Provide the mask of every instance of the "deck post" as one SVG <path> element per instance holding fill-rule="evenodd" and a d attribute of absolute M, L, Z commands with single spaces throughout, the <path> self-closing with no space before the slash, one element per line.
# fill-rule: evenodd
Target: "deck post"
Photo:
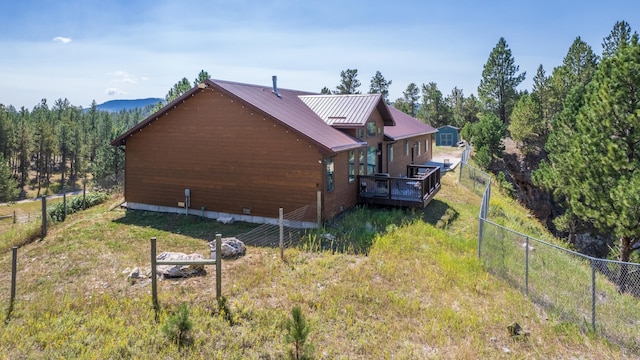
<path fill-rule="evenodd" d="M 280 256 L 282 261 L 284 261 L 284 241 L 283 236 L 284 236 L 283 215 L 283 208 L 279 208 L 279 238 Z"/>
<path fill-rule="evenodd" d="M 317 220 L 318 228 L 319 230 L 322 226 L 322 193 L 321 191 L 317 191 Z"/>

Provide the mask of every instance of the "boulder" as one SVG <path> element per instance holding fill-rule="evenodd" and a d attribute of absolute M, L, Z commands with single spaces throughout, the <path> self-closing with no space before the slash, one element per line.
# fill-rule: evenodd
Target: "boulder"
<path fill-rule="evenodd" d="M 595 236 L 589 233 L 583 233 L 581 234 L 577 234 L 574 239 L 574 244 L 577 250 L 581 253 L 592 257 L 601 258 L 606 258 L 609 253 L 611 246 L 613 246 L 613 242 L 612 239 L 601 236 Z"/>
<path fill-rule="evenodd" d="M 187 277 L 197 275 L 204 274 L 205 272 L 204 265 L 157 265 L 156 270 L 158 274 L 165 278 Z M 183 253 L 175 252 L 162 252 L 161 254 L 157 255 L 156 260 L 198 260 L 205 259 L 205 257 L 196 253 L 188 255 Z"/>
<path fill-rule="evenodd" d="M 231 258 L 236 258 L 245 254 L 246 248 L 243 242 L 234 237 L 227 238 L 221 238 L 221 257 L 226 259 Z M 216 240 L 212 240 L 209 244 L 211 251 L 211 257 L 215 260 L 216 252 Z"/>

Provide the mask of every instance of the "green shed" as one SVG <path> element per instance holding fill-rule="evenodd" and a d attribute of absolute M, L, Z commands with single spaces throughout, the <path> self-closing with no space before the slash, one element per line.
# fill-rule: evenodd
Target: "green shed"
<path fill-rule="evenodd" d="M 436 136 L 436 146 L 456 146 L 460 139 L 459 132 L 460 129 L 456 127 L 448 125 L 444 125 L 446 126 L 439 127 Z"/>

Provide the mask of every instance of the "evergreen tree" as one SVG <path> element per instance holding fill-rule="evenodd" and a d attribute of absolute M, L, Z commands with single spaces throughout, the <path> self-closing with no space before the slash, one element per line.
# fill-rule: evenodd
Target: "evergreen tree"
<path fill-rule="evenodd" d="M 536 96 L 528 94 L 524 94 L 518 101 L 515 106 L 511 115 L 511 122 L 509 126 L 509 131 L 513 140 L 517 142 L 520 149 L 525 156 L 531 152 L 538 152 L 542 150 L 543 143 L 543 139 L 546 134 L 546 124 L 543 119 L 541 106 Z"/>
<path fill-rule="evenodd" d="M 461 129 L 465 125 L 469 123 L 474 123 L 479 121 L 479 115 L 481 111 L 481 106 L 479 100 L 472 94 L 464 100 L 462 115 L 464 120 L 464 124 L 460 124 Z"/>
<path fill-rule="evenodd" d="M 495 114 L 504 124 L 508 124 L 511 111 L 517 99 L 518 95 L 516 88 L 525 78 L 526 72 L 518 74 L 519 66 L 515 64 L 515 61 L 505 39 L 501 37 L 491 53 L 483 69 L 481 82 L 478 88 L 478 94 L 482 103 L 486 110 Z"/>
<path fill-rule="evenodd" d="M 640 240 L 640 218 L 637 210 L 640 206 L 640 146 L 640 127 L 638 121 L 638 114 L 640 110 L 640 47 L 638 36 L 634 34 L 629 45 L 623 43 L 613 56 L 605 58 L 599 66 L 582 99 L 578 98 L 569 109 L 565 109 L 563 122 L 553 129 L 553 136 L 549 140 L 549 161 L 537 176 L 541 183 L 553 186 L 554 191 L 565 196 L 571 212 L 583 220 L 593 224 L 601 234 L 611 234 L 620 240 L 620 261 L 629 261 L 632 250 Z M 617 285 L 620 291 L 626 291 L 627 274 L 626 267 L 621 266 Z M 574 111 L 580 100 L 584 104 Z"/>
<path fill-rule="evenodd" d="M 504 150 L 503 140 L 506 134 L 506 126 L 496 115 L 489 113 L 482 113 L 480 117 L 479 121 L 475 123 L 467 123 L 461 131 L 461 136 L 471 142 L 476 150 L 475 160 L 481 167 L 488 168 L 493 160 L 501 158 Z"/>
<path fill-rule="evenodd" d="M 4 157 L 0 153 L 0 202 L 7 202 L 12 201 L 16 199 L 19 193 L 18 185 L 11 173 L 11 170 Z"/>
<path fill-rule="evenodd" d="M 394 102 L 393 106 L 397 109 L 405 113 L 415 117 L 417 113 L 419 105 L 419 89 L 415 83 L 410 83 L 407 87 L 403 94 L 403 98 L 398 99 Z"/>
<path fill-rule="evenodd" d="M 585 85 L 590 82 L 598 66 L 598 58 L 589 45 L 577 37 L 572 44 L 563 60 L 563 64 L 561 66 L 554 68 L 550 83 L 551 89 L 549 101 L 550 115 L 551 117 L 561 112 L 563 108 L 563 102 L 571 90 L 576 86 Z"/>
<path fill-rule="evenodd" d="M 448 124 L 452 116 L 451 114 L 451 110 L 444 101 L 441 91 L 437 88 L 437 84 L 431 81 L 430 83 L 422 85 L 422 104 L 418 113 L 417 117 L 424 122 L 437 128 Z"/>
<path fill-rule="evenodd" d="M 323 87 L 320 92 L 321 94 L 328 95 L 332 94 L 331 90 L 327 87 Z"/>
<path fill-rule="evenodd" d="M 358 89 L 362 83 L 357 79 L 358 71 L 357 69 L 347 69 L 340 72 L 341 79 L 339 84 L 333 94 L 359 94 L 361 93 Z"/>
<path fill-rule="evenodd" d="M 446 104 L 451 111 L 451 118 L 449 124 L 460 128 L 464 126 L 465 122 L 464 111 L 465 102 L 465 98 L 462 89 L 458 89 L 457 87 L 454 87 L 449 95 L 446 96 L 444 100 Z"/>
<path fill-rule="evenodd" d="M 391 80 L 387 81 L 381 73 L 380 71 L 376 71 L 375 75 L 372 78 L 370 82 L 370 87 L 369 94 L 382 94 L 384 101 L 388 103 L 389 87 L 392 82 Z"/>
<path fill-rule="evenodd" d="M 603 50 L 602 57 L 605 58 L 613 56 L 618 48 L 623 44 L 629 44 L 632 36 L 631 29 L 630 25 L 625 21 L 617 21 L 614 25 L 612 31 L 608 36 L 604 38 L 602 44 Z"/>
<path fill-rule="evenodd" d="M 205 70 L 201 70 L 196 78 L 193 83 L 193 85 L 194 87 L 208 79 L 212 78 L 211 77 Z"/>

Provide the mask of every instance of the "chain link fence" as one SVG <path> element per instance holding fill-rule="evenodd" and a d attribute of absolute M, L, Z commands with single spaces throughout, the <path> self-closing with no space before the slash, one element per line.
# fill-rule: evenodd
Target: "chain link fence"
<path fill-rule="evenodd" d="M 590 257 L 535 238 L 500 225 L 488 219 L 491 215 L 490 200 L 491 177 L 486 173 L 469 165 L 466 161 L 461 163 L 460 174 L 460 183 L 482 196 L 482 200 L 479 221 L 478 255 L 484 267 L 490 272 L 504 279 L 510 284 L 524 293 L 533 301 L 543 307 L 563 321 L 576 323 L 584 328 L 624 346 L 635 352 L 640 352 L 640 264 L 615 261 Z"/>

